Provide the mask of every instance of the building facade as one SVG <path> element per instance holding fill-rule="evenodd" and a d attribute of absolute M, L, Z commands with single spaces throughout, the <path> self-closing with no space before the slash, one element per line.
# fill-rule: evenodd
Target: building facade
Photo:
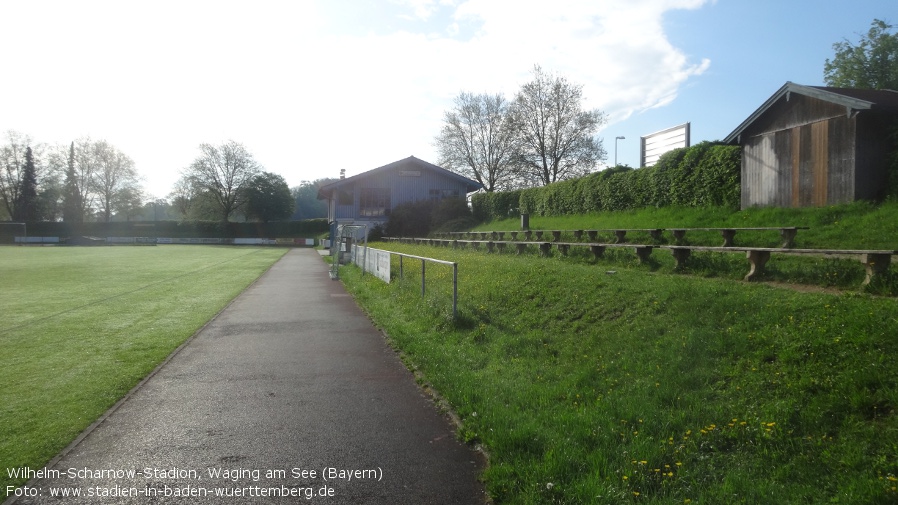
<path fill-rule="evenodd" d="M 886 90 L 867 90 L 806 86 L 788 82 L 771 97 L 724 140 L 742 146 L 741 179 L 741 207 L 764 206 L 796 207 L 829 205 L 863 200 L 880 200 L 886 187 L 889 154 L 894 148 L 889 138 L 890 133 L 898 124 L 898 92 Z"/>
<path fill-rule="evenodd" d="M 322 186 L 318 192 L 318 199 L 328 201 L 328 222 L 340 224 L 368 224 L 370 227 L 387 222 L 391 210 L 401 204 L 424 200 L 440 200 L 446 198 L 466 198 L 467 194 L 482 188 L 477 182 L 412 156 L 366 172 Z"/>

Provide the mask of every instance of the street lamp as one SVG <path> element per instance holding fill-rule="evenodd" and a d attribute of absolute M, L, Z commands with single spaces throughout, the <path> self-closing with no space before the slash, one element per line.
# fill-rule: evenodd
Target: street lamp
<path fill-rule="evenodd" d="M 623 136 L 619 136 L 615 137 L 615 168 L 617 165 L 617 141 L 625 139 L 625 137 Z"/>

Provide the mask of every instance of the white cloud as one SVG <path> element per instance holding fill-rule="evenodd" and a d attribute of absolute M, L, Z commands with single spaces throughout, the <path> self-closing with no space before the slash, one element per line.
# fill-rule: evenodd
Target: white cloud
<path fill-rule="evenodd" d="M 0 47 L 15 48 L 24 71 L 4 81 L 0 130 L 16 129 L 45 142 L 65 143 L 84 134 L 106 139 L 133 158 L 145 177 L 150 192 L 162 196 L 196 155 L 199 143 L 233 139 L 244 143 L 268 170 L 283 174 L 290 184 L 338 174 L 342 167 L 350 175 L 411 155 L 434 161 L 431 141 L 439 129 L 443 112 L 460 91 L 513 94 L 530 76 L 534 63 L 582 85 L 589 106 L 605 110 L 615 122 L 643 109 L 669 104 L 685 81 L 706 71 L 709 61 L 693 62 L 668 42 L 662 26 L 663 14 L 672 9 L 695 9 L 708 3 L 703 0 L 502 1 L 498 0 L 397 0 L 373 11 L 390 19 L 407 16 L 401 27 L 384 33 L 385 19 L 370 19 L 367 25 L 349 25 L 321 5 L 306 1 L 163 1 L 149 2 L 35 0 L 0 3 L 0 17 L 7 19 L 42 19 L 42 36 L 33 37 L 26 23 L 12 24 L 0 34 Z M 361 5 L 346 1 L 346 10 Z"/>

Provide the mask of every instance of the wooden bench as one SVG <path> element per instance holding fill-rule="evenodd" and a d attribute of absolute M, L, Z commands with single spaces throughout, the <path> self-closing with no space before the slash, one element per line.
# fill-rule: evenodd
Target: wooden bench
<path fill-rule="evenodd" d="M 737 231 L 779 231 L 783 242 L 780 248 L 790 248 L 794 246 L 794 240 L 798 230 L 802 229 L 806 230 L 810 227 L 734 227 L 730 228 L 669 228 L 677 244 L 681 244 L 687 231 L 715 231 L 719 232 L 724 240 L 722 247 L 734 247 L 734 238 Z"/>
<path fill-rule="evenodd" d="M 416 243 L 428 243 L 433 245 L 459 247 L 470 246 L 477 249 L 482 243 L 489 252 L 504 252 L 508 246 L 515 246 L 517 254 L 523 254 L 528 246 L 537 245 L 541 256 L 547 256 L 554 245 L 562 255 L 567 255 L 571 247 L 588 247 L 596 260 L 600 259 L 608 247 L 632 247 L 640 262 L 647 261 L 654 249 L 669 249 L 676 262 L 676 268 L 683 268 L 694 251 L 722 252 L 727 253 L 744 252 L 750 264 L 750 270 L 743 280 L 753 281 L 763 274 L 767 263 L 773 254 L 833 256 L 856 256 L 864 266 L 866 271 L 865 279 L 862 285 L 868 285 L 875 277 L 884 273 L 890 268 L 892 255 L 898 255 L 898 250 L 809 249 L 720 246 L 657 245 L 639 244 L 572 242 L 495 241 L 426 239 L 401 239 L 385 237 L 384 240 Z"/>
<path fill-rule="evenodd" d="M 866 276 L 862 285 L 868 285 L 874 277 L 887 271 L 891 263 L 891 256 L 898 253 L 894 250 L 869 250 L 807 249 L 781 248 L 727 247 L 681 246 L 660 246 L 660 247 L 670 249 L 675 259 L 677 268 L 683 267 L 693 251 L 734 252 L 745 252 L 750 264 L 750 270 L 743 280 L 750 281 L 754 280 L 763 273 L 772 253 L 799 255 L 848 256 L 857 256 L 866 269 Z"/>

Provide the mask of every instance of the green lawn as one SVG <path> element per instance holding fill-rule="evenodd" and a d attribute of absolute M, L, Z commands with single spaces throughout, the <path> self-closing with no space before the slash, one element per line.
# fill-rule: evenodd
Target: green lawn
<path fill-rule="evenodd" d="M 40 468 L 159 364 L 165 358 L 285 253 L 285 249 L 203 246 L 112 247 L 9 247 L 0 247 L 0 431 L 0 489 L 23 483 L 8 478 L 5 468 L 24 467 Z"/>
<path fill-rule="evenodd" d="M 340 277 L 415 370 L 444 397 L 462 421 L 461 438 L 484 446 L 491 459 L 483 478 L 497 504 L 619 504 L 898 503 L 898 306 L 895 299 L 854 292 L 840 294 L 810 293 L 725 278 L 704 278 L 617 258 L 594 261 L 587 257 L 502 254 L 390 243 L 378 247 L 459 262 L 459 317 L 451 321 L 451 274 L 448 268 L 428 265 L 428 294 L 421 300 L 419 269 L 406 263 L 405 279 L 388 285 L 351 267 L 343 268 Z"/>

